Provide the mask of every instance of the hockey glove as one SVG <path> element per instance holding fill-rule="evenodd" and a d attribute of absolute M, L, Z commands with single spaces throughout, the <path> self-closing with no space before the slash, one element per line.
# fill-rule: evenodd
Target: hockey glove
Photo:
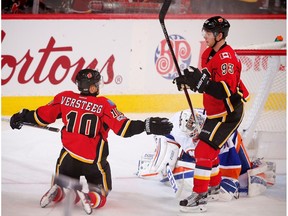
<path fill-rule="evenodd" d="M 148 135 L 150 134 L 161 135 L 165 135 L 170 133 L 173 127 L 173 124 L 169 121 L 170 120 L 166 118 L 154 117 L 150 117 L 145 120 L 145 130 Z"/>
<path fill-rule="evenodd" d="M 182 86 L 184 85 L 188 85 L 192 91 L 196 92 L 197 91 L 202 94 L 209 83 L 210 74 L 209 73 L 206 69 L 203 69 L 202 72 L 197 68 L 190 66 L 186 69 L 184 69 L 184 76 L 182 75 L 175 79 L 178 89 L 178 90 L 182 90 Z"/>
<path fill-rule="evenodd" d="M 197 89 L 196 88 L 197 83 L 201 76 L 201 72 L 199 71 L 200 70 L 191 66 L 190 66 L 186 69 L 184 69 L 184 75 L 180 75 L 179 77 L 175 78 L 174 82 L 176 82 L 179 91 L 182 90 L 183 90 L 184 86 L 185 85 L 187 89 L 187 85 L 192 91 L 196 92 Z"/>
<path fill-rule="evenodd" d="M 203 93 L 208 85 L 210 81 L 210 73 L 206 70 L 208 69 L 203 69 L 202 72 L 201 76 L 197 83 L 196 88 L 196 89 L 199 93 Z M 197 70 L 199 71 L 198 68 Z"/>
<path fill-rule="evenodd" d="M 19 112 L 14 114 L 13 115 L 10 119 L 10 127 L 13 129 L 21 129 L 23 125 L 22 123 L 25 122 L 25 118 L 26 114 L 30 111 L 28 109 L 24 109 Z"/>
<path fill-rule="evenodd" d="M 188 89 L 191 87 L 187 85 L 187 80 L 185 76 L 183 75 L 181 75 L 177 77 L 173 80 L 173 84 L 174 84 L 176 83 L 178 91 L 182 91 L 184 88 L 185 86 L 187 90 Z"/>

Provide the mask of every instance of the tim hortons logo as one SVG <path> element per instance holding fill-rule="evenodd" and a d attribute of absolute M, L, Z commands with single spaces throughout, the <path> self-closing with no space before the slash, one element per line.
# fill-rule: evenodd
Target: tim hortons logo
<path fill-rule="evenodd" d="M 99 69 L 99 71 L 103 77 L 104 84 L 108 84 L 112 82 L 114 78 L 114 72 L 113 65 L 115 60 L 114 55 L 111 55 L 101 69 L 99 68 L 97 59 L 95 58 L 89 63 L 81 56 L 76 62 L 72 62 L 68 55 L 64 55 L 63 53 L 72 52 L 73 50 L 72 46 L 56 46 L 56 40 L 51 36 L 45 48 L 41 48 L 37 51 L 41 55 L 40 61 L 36 62 L 37 57 L 31 55 L 31 51 L 29 48 L 26 53 L 22 58 L 18 58 L 12 55 L 6 54 L 5 55 L 2 49 L 1 73 L 2 77 L 1 81 L 1 85 L 5 85 L 10 81 L 13 76 L 18 76 L 17 79 L 20 84 L 25 84 L 29 82 L 33 82 L 37 84 L 41 83 L 47 80 L 53 85 L 56 85 L 62 82 L 67 78 L 68 74 L 73 74 L 71 78 L 74 83 L 76 75 L 78 71 L 84 68 Z M 1 44 L 4 41 L 6 34 L 2 29 L 1 36 Z M 33 71 L 31 75 L 32 66 L 34 68 L 35 64 L 37 66 L 34 72 Z M 107 75 L 103 74 L 103 72 L 106 68 Z"/>

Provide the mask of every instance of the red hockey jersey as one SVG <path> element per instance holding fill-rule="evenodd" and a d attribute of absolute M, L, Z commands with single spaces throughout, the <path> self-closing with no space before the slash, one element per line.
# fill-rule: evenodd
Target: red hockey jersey
<path fill-rule="evenodd" d="M 109 153 L 107 139 L 109 130 L 112 129 L 114 133 L 120 136 L 124 136 L 125 132 L 131 121 L 120 112 L 117 109 L 115 104 L 107 98 L 99 96 L 96 97 L 92 96 L 85 96 L 69 91 L 65 91 L 58 94 L 54 97 L 53 101 L 46 105 L 38 108 L 35 113 L 36 113 L 35 118 L 38 124 L 47 124 L 55 122 L 57 118 L 61 117 L 64 125 L 61 131 L 62 135 L 61 137 L 63 146 L 69 153 L 72 157 L 83 162 L 89 163 L 93 163 L 94 160 L 99 161 L 106 158 Z"/>
<path fill-rule="evenodd" d="M 210 74 L 212 82 L 213 81 L 222 83 L 223 92 L 225 92 L 222 99 L 218 99 L 209 94 L 205 93 L 203 95 L 203 105 L 206 110 L 208 118 L 216 118 L 221 117 L 228 114 L 226 112 L 233 112 L 235 104 L 248 99 L 249 93 L 240 78 L 242 66 L 241 61 L 237 57 L 235 51 L 228 45 L 226 45 L 213 55 L 213 51 L 210 47 L 205 50 L 202 55 L 201 64 L 202 68 L 206 68 Z M 217 91 L 217 89 L 214 90 Z"/>

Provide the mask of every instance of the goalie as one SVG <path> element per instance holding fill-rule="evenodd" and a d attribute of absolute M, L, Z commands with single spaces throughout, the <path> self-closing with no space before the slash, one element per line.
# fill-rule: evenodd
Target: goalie
<path fill-rule="evenodd" d="M 203 109 L 195 109 L 194 111 L 198 124 L 192 122 L 192 115 L 190 110 L 185 110 L 174 114 L 170 119 L 173 124 L 173 128 L 170 134 L 165 136 L 155 136 L 156 147 L 153 154 L 144 154 L 139 162 L 137 176 L 144 178 L 161 175 L 161 182 L 165 183 L 169 181 L 166 169 L 167 164 L 173 171 L 173 179 L 180 184 L 181 189 L 188 180 L 191 184 L 195 166 L 194 151 L 198 141 L 198 136 L 206 118 L 206 116 Z M 265 162 L 261 158 L 251 163 L 244 146 L 240 133 L 235 131 L 221 149 L 219 156 L 220 162 L 218 166 L 213 167 L 212 173 L 217 174 L 220 170 L 222 177 L 221 182 L 219 186 L 209 187 L 209 200 L 218 200 L 228 201 L 234 199 L 238 199 L 239 195 L 243 196 L 247 195 L 251 197 L 263 193 L 268 186 L 272 186 L 275 182 L 275 163 L 271 162 Z"/>

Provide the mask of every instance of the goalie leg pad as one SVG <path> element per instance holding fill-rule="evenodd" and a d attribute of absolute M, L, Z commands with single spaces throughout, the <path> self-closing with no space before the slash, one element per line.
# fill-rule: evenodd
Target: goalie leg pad
<path fill-rule="evenodd" d="M 147 177 L 156 176 L 159 174 L 157 173 L 152 173 L 150 169 L 152 160 L 154 156 L 154 154 L 152 153 L 146 153 L 142 155 L 141 158 L 138 162 L 138 169 L 136 174 L 137 176 L 142 178 Z"/>
<path fill-rule="evenodd" d="M 276 180 L 276 163 L 274 162 L 266 161 L 267 169 L 264 173 L 265 173 L 265 177 L 267 184 L 268 187 L 273 186 L 275 184 Z"/>
<path fill-rule="evenodd" d="M 248 195 L 249 197 L 253 197 L 263 193 L 266 191 L 267 187 L 267 181 L 265 177 L 265 172 L 267 172 L 267 165 L 265 162 L 257 167 L 249 170 L 247 171 L 248 175 Z"/>
<path fill-rule="evenodd" d="M 151 166 L 151 170 L 158 173 L 162 172 L 163 175 L 167 175 L 166 168 L 166 166 L 168 163 L 172 171 L 174 169 L 176 164 L 179 152 L 179 148 L 180 148 L 179 144 L 169 139 L 169 140 L 165 137 L 160 137 L 156 138 L 155 138 L 157 145 L 155 152 L 154 158 L 153 158 Z"/>
<path fill-rule="evenodd" d="M 223 178 L 220 184 L 220 189 L 219 200 L 224 201 L 231 201 L 234 197 L 234 199 L 238 199 L 239 197 L 239 192 L 238 190 L 240 185 L 238 180 L 236 179 L 226 177 L 224 178 Z"/>
<path fill-rule="evenodd" d="M 156 147 L 154 153 L 155 154 L 145 154 L 141 159 L 138 164 L 138 170 L 137 175 L 140 177 L 149 177 L 159 175 L 157 174 L 162 173 L 162 175 L 167 176 L 166 167 L 168 163 L 172 171 L 175 167 L 179 153 L 179 151 L 180 145 L 177 143 L 163 136 L 155 136 Z"/>
<path fill-rule="evenodd" d="M 261 167 L 262 171 L 265 172 L 267 171 L 270 172 L 276 173 L 276 163 L 271 161 L 266 161 L 262 158 L 259 158 L 255 160 L 252 163 L 252 167 L 251 169 L 257 168 Z"/>

